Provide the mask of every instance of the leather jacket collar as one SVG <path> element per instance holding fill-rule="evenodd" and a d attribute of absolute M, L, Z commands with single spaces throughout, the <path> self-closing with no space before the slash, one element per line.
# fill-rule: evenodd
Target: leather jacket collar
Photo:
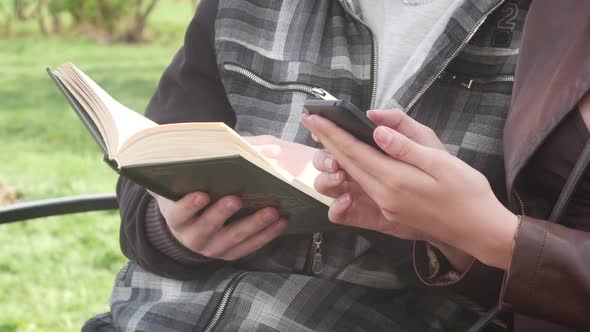
<path fill-rule="evenodd" d="M 521 48 L 512 99 L 512 107 L 504 131 L 504 147 L 507 188 L 511 194 L 518 175 L 530 158 L 560 121 L 573 109 L 590 88 L 590 1 L 566 0 L 535 0 L 531 6 L 525 28 L 525 35 Z"/>

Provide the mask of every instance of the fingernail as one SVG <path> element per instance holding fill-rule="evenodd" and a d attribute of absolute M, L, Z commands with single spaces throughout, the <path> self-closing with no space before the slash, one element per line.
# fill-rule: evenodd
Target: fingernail
<path fill-rule="evenodd" d="M 303 112 L 300 117 L 301 122 L 305 122 L 309 117 L 311 115 L 307 112 Z"/>
<path fill-rule="evenodd" d="M 231 200 L 226 203 L 226 207 L 230 210 L 238 210 L 240 207 L 238 203 L 232 200 Z"/>
<path fill-rule="evenodd" d="M 375 140 L 378 144 L 383 145 L 387 145 L 392 141 L 393 137 L 393 133 L 391 129 L 386 127 L 380 126 L 375 130 L 374 135 Z"/>
<path fill-rule="evenodd" d="M 340 180 L 341 175 L 340 173 L 342 172 L 338 172 L 330 174 L 330 178 L 333 183 L 338 183 Z"/>
<path fill-rule="evenodd" d="M 326 158 L 324 162 L 327 169 L 328 170 L 334 170 L 335 167 L 334 162 L 335 162 L 334 159 L 330 158 Z"/>
<path fill-rule="evenodd" d="M 281 233 L 287 227 L 288 223 L 284 220 L 279 220 L 279 221 L 273 224 L 272 226 L 277 233 Z"/>
<path fill-rule="evenodd" d="M 307 113 L 303 113 L 300 119 L 302 123 L 309 124 L 313 123 L 315 116 L 311 114 Z"/>
<path fill-rule="evenodd" d="M 266 209 L 263 216 L 264 220 L 268 222 L 275 221 L 279 218 L 279 216 L 276 210 L 272 209 Z"/>
<path fill-rule="evenodd" d="M 339 197 L 337 200 L 338 203 L 343 206 L 347 206 L 349 205 L 351 200 L 350 199 L 350 194 L 347 193 Z"/>
<path fill-rule="evenodd" d="M 385 112 L 385 110 L 379 109 L 371 109 L 373 110 L 369 110 L 365 113 L 369 114 L 372 113 L 372 114 L 376 114 L 381 112 Z"/>
<path fill-rule="evenodd" d="M 198 194 L 194 197 L 193 202 L 193 204 L 196 206 L 201 206 L 205 204 L 207 199 L 207 197 L 203 194 Z"/>

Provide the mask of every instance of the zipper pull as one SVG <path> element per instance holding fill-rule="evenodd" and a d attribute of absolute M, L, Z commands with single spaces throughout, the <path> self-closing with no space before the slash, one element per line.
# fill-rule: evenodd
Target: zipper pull
<path fill-rule="evenodd" d="M 460 84 L 466 88 L 466 89 L 470 89 L 471 88 L 473 83 L 474 83 L 474 80 L 471 79 L 467 82 L 461 82 Z"/>
<path fill-rule="evenodd" d="M 312 87 L 311 92 L 315 97 L 325 100 L 339 100 L 333 96 L 325 90 L 321 88 L 313 88 Z"/>
<path fill-rule="evenodd" d="M 312 261 L 312 272 L 315 274 L 319 274 L 322 272 L 323 268 L 323 263 L 322 259 L 321 246 L 323 238 L 322 233 L 314 233 L 313 236 L 313 249 L 314 251 Z"/>

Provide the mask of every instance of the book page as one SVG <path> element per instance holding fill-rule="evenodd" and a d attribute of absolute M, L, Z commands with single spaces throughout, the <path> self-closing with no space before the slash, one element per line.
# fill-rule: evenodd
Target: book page
<path fill-rule="evenodd" d="M 156 123 L 133 111 L 121 104 L 112 97 L 90 78 L 73 64 L 67 64 L 67 66 L 74 70 L 81 80 L 102 103 L 112 118 L 115 128 L 115 139 L 113 151 L 117 151 L 122 147 L 126 140 L 139 131 L 158 125 Z"/>
<path fill-rule="evenodd" d="M 62 84 L 82 107 L 87 115 L 91 118 L 96 127 L 100 133 L 101 138 L 109 151 L 110 149 L 112 139 L 109 134 L 109 125 L 105 122 L 106 120 L 99 107 L 94 104 L 91 99 L 77 83 L 68 74 L 68 73 L 61 69 L 53 70 L 53 74 L 59 79 Z"/>

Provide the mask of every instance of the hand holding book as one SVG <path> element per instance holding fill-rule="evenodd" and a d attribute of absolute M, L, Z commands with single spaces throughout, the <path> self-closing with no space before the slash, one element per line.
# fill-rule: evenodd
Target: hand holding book
<path fill-rule="evenodd" d="M 190 193 L 205 192 L 212 203 L 229 196 L 239 197 L 241 209 L 232 216 L 232 221 L 254 215 L 264 208 L 271 207 L 277 210 L 279 215 L 289 220 L 285 233 L 307 233 L 334 230 L 341 226 L 330 223 L 327 216 L 328 206 L 334 200 L 317 192 L 313 187 L 313 167 L 309 161 L 298 162 L 298 154 L 311 156 L 314 149 L 293 143 L 274 141 L 270 143 L 281 143 L 272 147 L 256 138 L 252 145 L 223 123 L 205 122 L 166 124 L 160 125 L 127 108 L 119 103 L 73 64 L 67 63 L 54 70 L 48 70 L 50 76 L 87 128 L 103 152 L 105 161 L 112 169 L 168 201 L 180 201 Z"/>
<path fill-rule="evenodd" d="M 232 261 L 251 254 L 281 235 L 287 226 L 287 219 L 281 218 L 278 211 L 272 207 L 263 208 L 256 212 L 226 225 L 227 221 L 242 208 L 243 204 L 239 196 L 224 196 L 212 204 L 208 193 L 200 192 L 192 193 L 175 202 L 154 193 L 149 193 L 156 198 L 161 212 L 172 234 L 182 245 L 191 250 L 206 257 Z M 318 150 L 304 145 L 285 141 L 272 136 L 263 136 L 243 137 L 252 147 L 266 157 L 268 161 L 282 168 L 291 176 L 307 185 L 312 186 L 316 176 L 319 172 L 313 165 L 313 157 Z"/>
<path fill-rule="evenodd" d="M 200 192 L 192 193 L 175 202 L 154 193 L 150 192 L 156 199 L 161 212 L 172 234 L 182 245 L 191 250 L 206 257 L 232 261 L 251 254 L 270 242 L 283 233 L 287 226 L 287 221 L 281 217 L 278 211 L 273 208 L 264 208 L 250 215 L 246 216 L 226 225 L 226 221 L 241 209 L 243 204 L 240 198 L 236 196 L 225 196 L 210 205 L 211 200 L 208 194 Z"/>

